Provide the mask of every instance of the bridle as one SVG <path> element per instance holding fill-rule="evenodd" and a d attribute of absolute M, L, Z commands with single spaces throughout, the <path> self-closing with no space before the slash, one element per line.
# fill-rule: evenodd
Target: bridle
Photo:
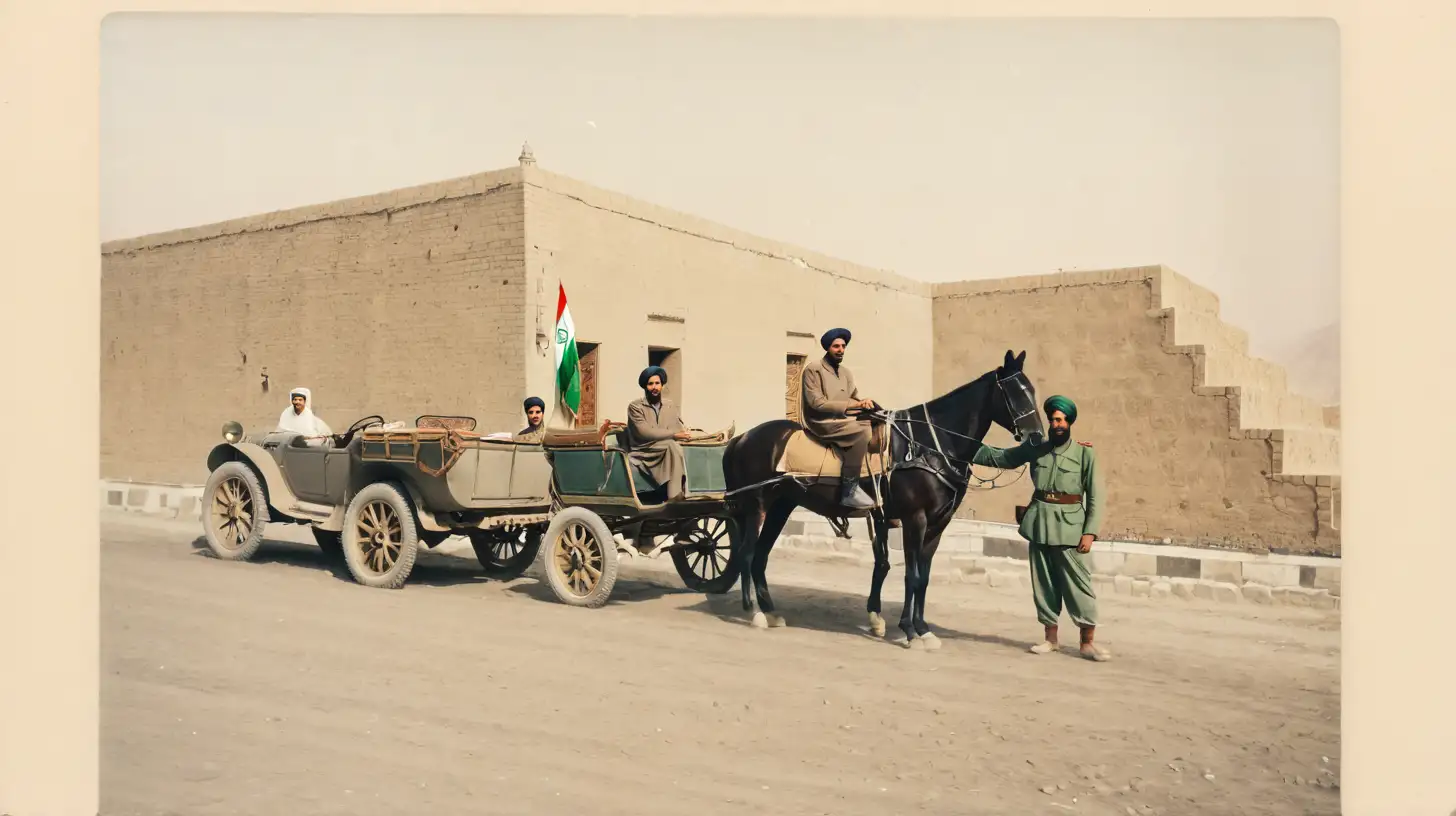
<path fill-rule="evenodd" d="M 949 454 L 941 442 L 941 435 L 981 444 L 981 440 L 937 425 L 932 421 L 928 411 L 928 402 L 917 407 L 924 416 L 924 420 L 911 416 L 912 409 L 889 411 L 882 414 L 883 420 L 906 442 L 906 451 L 903 461 L 892 463 L 886 475 L 898 467 L 910 466 L 918 457 L 918 449 L 932 450 L 949 468 L 954 480 L 940 468 L 925 467 L 959 494 L 969 489 L 972 479 L 980 485 L 991 485 L 979 489 L 992 490 L 1013 485 L 1025 475 L 1026 467 L 1019 468 L 1017 477 L 1007 484 L 996 484 L 996 477 L 988 480 L 975 476 L 971 462 Z M 1036 415 L 1035 401 L 1028 399 L 1022 401 L 1031 407 L 1018 412 L 1011 396 L 1012 387 L 1025 396 L 1031 393 L 1031 387 L 1023 372 L 1017 371 L 1007 376 L 996 378 L 995 385 L 1011 422 L 1014 437 L 1019 443 L 1024 436 L 1020 428 L 1023 420 Z M 901 427 L 901 423 L 908 425 L 917 424 L 925 426 L 929 432 L 933 445 L 925 445 Z"/>
<path fill-rule="evenodd" d="M 1001 395 L 1007 413 L 1011 418 L 1011 423 L 1014 438 L 1019 442 L 1024 438 L 1020 428 L 1023 419 L 1030 417 L 1035 417 L 1037 412 L 1034 401 L 1029 398 L 1024 401 L 1029 407 L 1024 411 L 1018 414 L 1012 400 L 1006 384 L 1013 382 L 1022 395 L 1028 395 L 1033 391 L 1023 372 L 1018 370 L 1007 377 L 996 379 L 996 386 Z"/>

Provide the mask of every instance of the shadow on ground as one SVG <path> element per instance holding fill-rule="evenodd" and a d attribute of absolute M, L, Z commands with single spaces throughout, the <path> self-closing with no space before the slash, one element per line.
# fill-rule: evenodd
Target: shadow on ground
<path fill-rule="evenodd" d="M 356 583 L 341 557 L 329 557 L 317 546 L 296 542 L 265 539 L 264 544 L 253 558 L 251 563 L 266 564 L 277 564 L 323 571 L 342 581 Z M 486 583 L 491 581 L 472 560 L 422 549 L 410 574 L 408 583 L 436 587 Z M 191 543 L 195 556 L 212 558 L 204 537 L 198 536 Z"/>
<path fill-rule="evenodd" d="M 901 604 L 888 602 L 882 605 L 882 616 L 886 618 L 886 634 L 883 639 L 874 635 L 869 630 L 865 596 L 849 592 L 784 584 L 771 585 L 776 612 L 786 618 L 789 627 L 831 634 L 849 635 L 876 641 L 888 640 L 902 649 L 904 636 L 898 627 Z M 740 591 L 736 589 L 724 595 L 707 596 L 684 609 L 742 626 L 750 625 L 749 614 L 743 610 Z M 933 592 L 928 599 L 930 629 L 942 640 L 968 641 L 1023 651 L 1027 643 L 999 636 L 965 632 L 937 624 L 934 617 L 935 604 Z"/>
<path fill-rule="evenodd" d="M 898 625 L 901 604 L 892 600 L 898 596 L 898 584 L 887 582 L 882 614 L 886 617 L 887 633 L 884 639 L 870 634 L 864 594 L 783 583 L 771 585 L 777 612 L 785 616 L 791 628 L 891 642 L 904 640 Z M 626 606 L 689 594 L 700 599 L 682 607 L 684 611 L 709 616 L 733 625 L 749 626 L 738 586 L 721 595 L 706 595 L 675 585 L 676 578 L 647 574 L 643 568 L 626 561 L 607 607 Z M 407 585 L 438 587 L 497 583 L 482 573 L 474 559 L 422 549 Z M 253 563 L 278 564 L 327 572 L 338 580 L 355 583 L 341 557 L 334 559 L 312 544 L 267 539 L 254 558 Z M 932 631 L 943 640 L 967 641 L 1021 651 L 1028 643 L 995 635 L 964 632 L 935 623 L 935 592 L 928 598 Z M 545 603 L 560 603 L 534 564 L 523 576 L 507 583 L 505 591 Z M 190 544 L 198 557 L 211 557 L 204 537 L 198 536 Z"/>

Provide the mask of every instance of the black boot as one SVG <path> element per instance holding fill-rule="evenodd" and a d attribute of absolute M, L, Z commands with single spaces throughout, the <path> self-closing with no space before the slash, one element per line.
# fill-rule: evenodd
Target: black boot
<path fill-rule="evenodd" d="M 851 510 L 865 510 L 874 507 L 874 501 L 860 488 L 858 478 L 841 478 L 841 486 L 839 500 L 840 505 Z"/>

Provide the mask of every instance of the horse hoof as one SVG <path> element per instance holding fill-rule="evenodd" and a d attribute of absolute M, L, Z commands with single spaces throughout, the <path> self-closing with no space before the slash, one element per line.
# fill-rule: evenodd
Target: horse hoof
<path fill-rule="evenodd" d="M 886 622 L 878 613 L 869 613 L 869 631 L 876 637 L 884 637 L 886 630 Z"/>
<path fill-rule="evenodd" d="M 762 612 L 758 612 L 753 615 L 751 622 L 751 626 L 756 629 L 768 629 L 768 624 L 766 616 Z"/>
<path fill-rule="evenodd" d="M 913 639 L 907 640 L 907 648 L 914 651 L 923 651 L 927 650 L 927 646 L 923 638 L 917 638 Z"/>
<path fill-rule="evenodd" d="M 917 640 L 923 643 L 926 650 L 937 650 L 941 648 L 941 642 L 937 636 L 932 633 L 927 633 L 919 637 Z"/>
<path fill-rule="evenodd" d="M 787 621 L 783 616 L 775 614 L 769 614 L 767 617 L 768 628 L 782 628 L 787 627 Z"/>

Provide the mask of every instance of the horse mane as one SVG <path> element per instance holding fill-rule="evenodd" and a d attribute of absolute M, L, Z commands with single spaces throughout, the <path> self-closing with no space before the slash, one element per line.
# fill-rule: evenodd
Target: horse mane
<path fill-rule="evenodd" d="M 917 408 L 922 406 L 931 407 L 943 401 L 948 401 L 962 395 L 962 393 L 982 384 L 988 380 L 994 380 L 1000 369 L 993 369 L 976 378 L 961 385 L 952 390 L 923 403 L 910 407 Z"/>

